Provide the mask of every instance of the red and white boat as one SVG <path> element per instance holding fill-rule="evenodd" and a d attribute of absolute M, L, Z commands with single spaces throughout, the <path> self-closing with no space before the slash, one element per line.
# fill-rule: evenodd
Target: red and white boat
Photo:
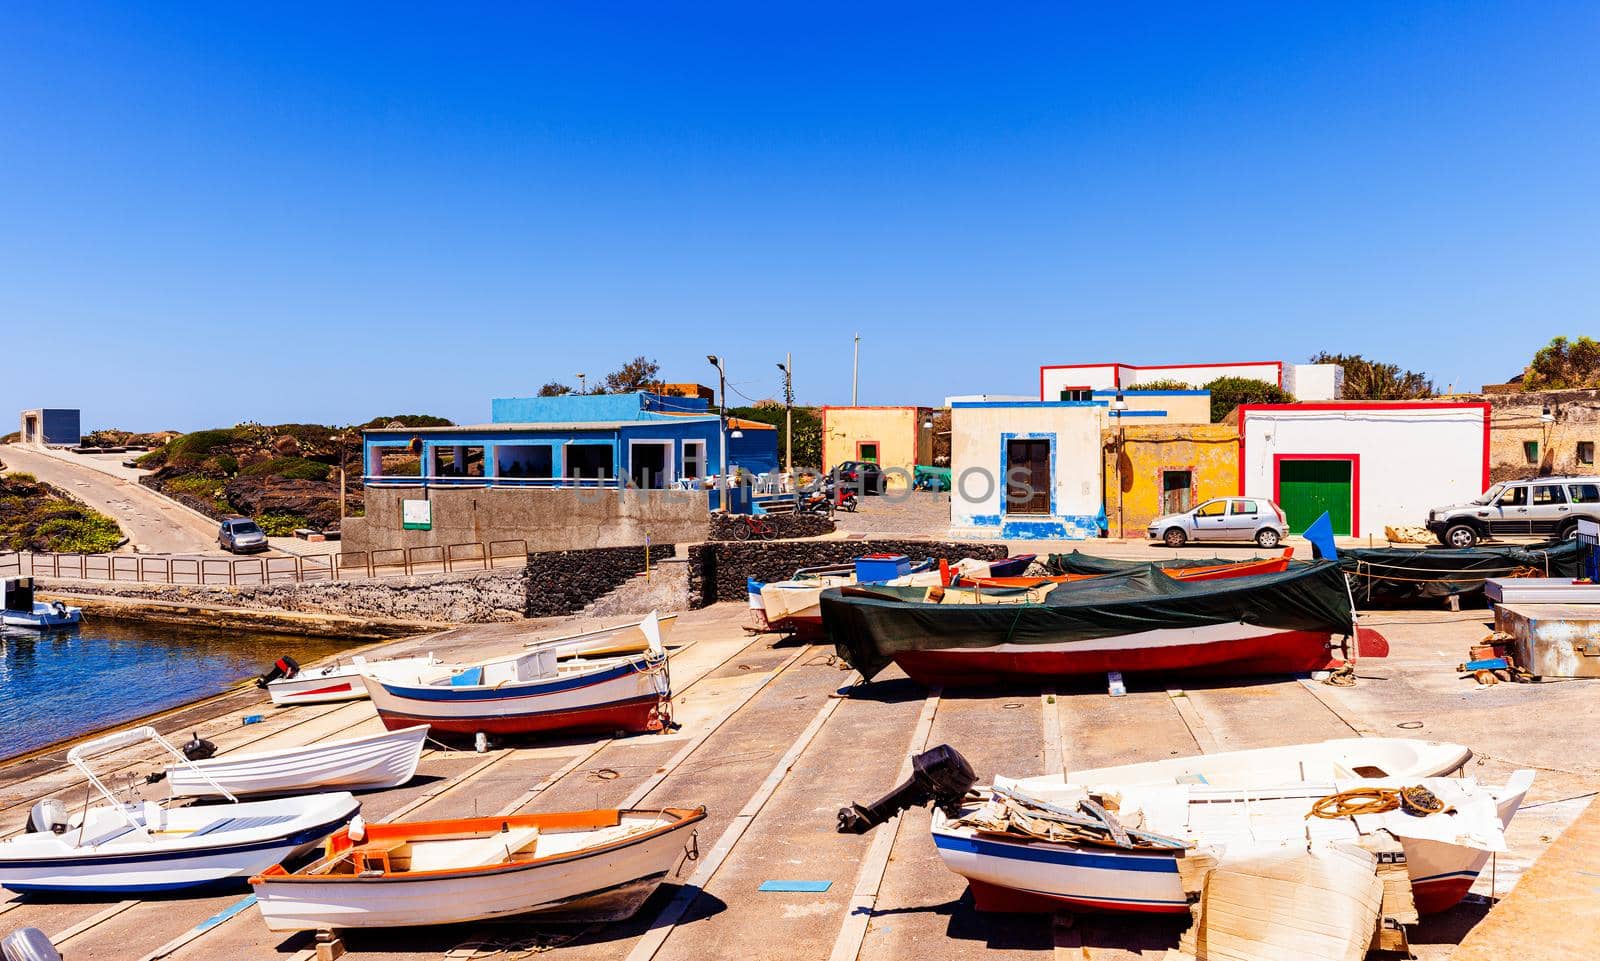
<path fill-rule="evenodd" d="M 424 656 L 371 661 L 360 655 L 355 655 L 347 662 L 339 662 L 321 667 L 301 668 L 289 658 L 280 658 L 269 675 L 263 675 L 263 684 L 275 706 L 284 706 L 357 700 L 368 696 L 360 678 L 381 667 L 393 669 L 415 669 L 439 664 L 430 654 Z"/>
<path fill-rule="evenodd" d="M 659 731 L 666 722 L 671 694 L 667 658 L 653 613 L 638 624 L 648 640 L 647 649 L 637 654 L 614 657 L 563 657 L 560 646 L 536 647 L 517 655 L 469 664 L 410 671 L 383 668 L 363 678 L 381 720 L 390 731 L 415 724 L 428 724 L 434 733 L 516 735 L 553 731 Z"/>
<path fill-rule="evenodd" d="M 1385 656 L 1388 643 L 1373 630 L 1357 631 L 1346 585 L 1337 564 L 1322 562 L 1278 573 L 1203 582 L 1178 581 L 1151 569 L 1120 576 L 1049 585 L 1049 591 L 995 592 L 883 587 L 848 587 L 824 591 L 820 603 L 825 626 L 844 659 L 869 679 L 892 662 L 920 683 L 951 687 L 1037 682 L 1042 679 L 1122 673 L 1170 676 L 1297 674 L 1336 667 L 1357 656 Z"/>

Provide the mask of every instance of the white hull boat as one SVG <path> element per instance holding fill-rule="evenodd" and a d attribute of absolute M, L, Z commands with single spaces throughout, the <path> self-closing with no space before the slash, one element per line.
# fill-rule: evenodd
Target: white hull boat
<path fill-rule="evenodd" d="M 1391 777 L 1412 779 L 1458 775 L 1473 755 L 1465 745 L 1416 739 L 1375 737 L 1332 739 L 1314 743 L 1182 757 L 1111 767 L 1070 771 L 1066 775 L 1021 779 L 1014 782 L 1025 790 L 1051 790 L 1067 783 L 1104 785 L 1147 785 L 1192 783 L 1227 789 L 1279 785 L 1304 781 L 1325 781 Z"/>
<path fill-rule="evenodd" d="M 12 891 L 95 894 L 163 892 L 239 881 L 311 848 L 358 813 L 360 803 L 349 793 L 340 792 L 277 800 L 240 803 L 222 791 L 231 803 L 169 808 L 148 801 L 135 804 L 118 801 L 85 763 L 93 756 L 153 739 L 181 760 L 183 756 L 150 727 L 121 732 L 75 747 L 67 756 L 106 801 L 69 817 L 60 801 L 48 800 L 35 806 L 28 832 L 0 842 L 0 885 Z"/>
<path fill-rule="evenodd" d="M 81 623 L 81 608 L 71 607 L 57 601 L 48 603 L 44 602 L 33 602 L 31 611 L 6 609 L 0 616 L 0 621 L 4 626 L 43 629 L 69 626 Z"/>
<path fill-rule="evenodd" d="M 279 865 L 250 880 L 267 928 L 275 932 L 353 928 L 386 928 L 446 924 L 534 915 L 539 921 L 615 921 L 631 916 L 692 849 L 695 825 L 705 817 L 702 809 L 614 810 L 371 825 L 334 834 L 322 859 L 291 874 Z"/>
<path fill-rule="evenodd" d="M 612 656 L 639 653 L 649 649 L 652 642 L 644 626 L 646 619 L 640 621 L 584 633 L 527 642 L 524 647 L 532 649 L 554 649 L 559 658 Z M 660 644 L 664 645 L 676 624 L 677 614 L 655 615 L 656 635 Z"/>
<path fill-rule="evenodd" d="M 361 679 L 377 669 L 407 670 L 425 668 L 439 663 L 430 654 L 421 657 L 397 658 L 381 661 L 367 661 L 361 654 L 352 657 L 350 662 L 300 670 L 292 676 L 279 678 L 266 682 L 265 686 L 274 705 L 283 706 L 302 704 L 329 703 L 365 698 L 368 692 Z"/>
<path fill-rule="evenodd" d="M 323 790 L 361 791 L 394 787 L 407 783 L 414 777 L 429 729 L 425 723 L 368 736 L 297 747 L 199 760 L 167 768 L 164 776 L 174 797 L 221 797 L 224 790 L 238 796 L 295 794 Z"/>

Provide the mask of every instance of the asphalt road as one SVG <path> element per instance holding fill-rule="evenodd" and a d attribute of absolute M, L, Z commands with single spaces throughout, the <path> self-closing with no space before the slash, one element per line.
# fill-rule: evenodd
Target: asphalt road
<path fill-rule="evenodd" d="M 130 540 L 128 548 L 139 553 L 216 553 L 215 527 L 209 522 L 130 480 L 115 477 L 88 466 L 77 465 L 50 455 L 13 445 L 0 446 L 0 458 L 7 470 L 31 473 L 40 480 L 70 493 L 94 509 L 115 519 Z"/>

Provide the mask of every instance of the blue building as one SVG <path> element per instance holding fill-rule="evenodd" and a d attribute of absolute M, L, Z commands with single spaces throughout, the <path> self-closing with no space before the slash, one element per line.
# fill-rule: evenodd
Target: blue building
<path fill-rule="evenodd" d="M 20 443 L 29 446 L 54 446 L 77 447 L 81 442 L 80 413 L 77 409 L 42 409 L 22 410 L 20 422 Z"/>
<path fill-rule="evenodd" d="M 364 472 L 367 483 L 417 482 L 417 475 L 384 476 L 384 454 L 404 452 L 419 456 L 424 482 L 487 484 L 509 486 L 630 486 L 644 490 L 688 486 L 723 472 L 721 419 L 704 398 L 638 392 L 494 399 L 490 423 L 472 426 L 373 429 L 364 433 Z M 777 470 L 777 430 L 771 425 L 730 417 L 725 441 L 728 466 L 759 474 Z"/>

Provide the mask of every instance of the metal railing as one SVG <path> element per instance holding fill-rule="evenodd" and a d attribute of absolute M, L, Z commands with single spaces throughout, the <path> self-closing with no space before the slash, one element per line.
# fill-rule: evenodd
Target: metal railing
<path fill-rule="evenodd" d="M 238 558 L 126 554 L 65 554 L 34 552 L 0 552 L 0 576 L 10 575 L 75 580 L 182 585 L 233 586 L 316 582 L 514 568 L 527 564 L 528 542 L 519 539 L 314 555 L 262 556 Z"/>

